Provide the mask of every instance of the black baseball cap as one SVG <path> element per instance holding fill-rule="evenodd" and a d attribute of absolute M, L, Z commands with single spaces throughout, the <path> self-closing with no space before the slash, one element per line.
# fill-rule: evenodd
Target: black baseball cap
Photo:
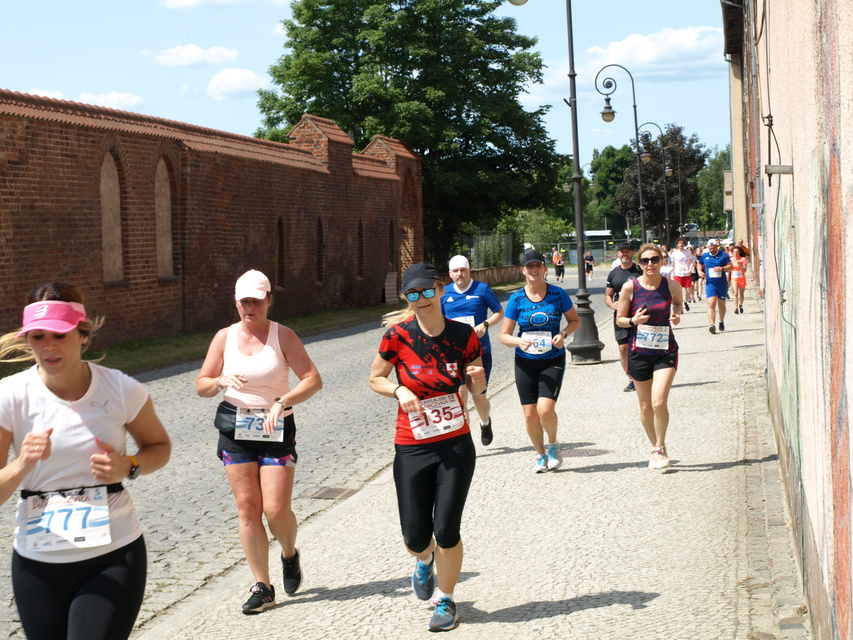
<path fill-rule="evenodd" d="M 436 281 L 441 281 L 438 271 L 432 264 L 424 262 L 419 262 L 409 267 L 404 273 L 401 293 L 405 293 L 408 290 L 414 288 L 430 288 L 435 286 Z"/>
<path fill-rule="evenodd" d="M 540 263 L 545 264 L 545 259 L 543 254 L 535 250 L 527 250 L 522 256 L 522 266 L 525 266 L 531 263 L 536 262 Z"/>
<path fill-rule="evenodd" d="M 634 249 L 633 245 L 629 242 L 625 241 L 620 245 L 619 250 L 619 251 L 627 249 L 634 251 Z"/>

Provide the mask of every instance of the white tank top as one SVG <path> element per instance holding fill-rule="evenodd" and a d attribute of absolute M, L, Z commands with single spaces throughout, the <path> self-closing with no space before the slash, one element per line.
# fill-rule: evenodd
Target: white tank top
<path fill-rule="evenodd" d="M 240 326 L 239 321 L 228 328 L 224 353 L 224 363 L 222 375 L 241 374 L 247 378 L 247 384 L 241 389 L 226 388 L 224 399 L 239 408 L 269 408 L 277 397 L 284 396 L 289 389 L 289 366 L 281 352 L 278 338 L 279 324 L 271 321 L 266 344 L 256 355 L 245 355 L 240 352 L 238 345 L 238 333 Z M 293 411 L 288 411 L 283 415 L 289 415 Z"/>

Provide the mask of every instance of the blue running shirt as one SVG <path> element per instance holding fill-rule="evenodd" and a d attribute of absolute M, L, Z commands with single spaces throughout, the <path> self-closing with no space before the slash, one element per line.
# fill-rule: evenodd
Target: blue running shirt
<path fill-rule="evenodd" d="M 517 336 L 521 337 L 523 332 L 549 332 L 552 337 L 558 333 L 565 313 L 573 308 L 573 304 L 567 292 L 560 287 L 548 285 L 546 294 L 542 302 L 532 302 L 527 296 L 524 288 L 513 293 L 508 302 L 505 311 L 505 317 L 517 322 L 518 330 Z M 532 359 L 551 359 L 565 354 L 565 348 L 553 348 L 548 352 L 540 354 L 533 354 L 516 347 L 516 356 Z"/>
<path fill-rule="evenodd" d="M 442 313 L 447 319 L 464 318 L 468 319 L 473 318 L 473 326 L 481 324 L 490 314 L 501 310 L 501 305 L 492 289 L 485 283 L 473 280 L 465 292 L 460 293 L 454 283 L 449 284 L 445 289 L 445 293 L 441 299 L 441 307 Z M 490 352 L 490 339 L 488 329 L 480 340 L 484 353 Z"/>

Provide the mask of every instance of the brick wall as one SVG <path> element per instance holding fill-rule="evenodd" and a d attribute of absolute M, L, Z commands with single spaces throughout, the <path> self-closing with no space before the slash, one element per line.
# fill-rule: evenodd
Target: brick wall
<path fill-rule="evenodd" d="M 0 90 L 0 269 L 5 285 L 0 291 L 0 319 L 5 331 L 18 327 L 23 299 L 39 283 L 56 280 L 71 282 L 83 290 L 89 311 L 107 316 L 102 343 L 218 328 L 236 320 L 232 286 L 241 273 L 252 267 L 264 271 L 275 285 L 274 317 L 284 318 L 326 309 L 372 305 L 381 302 L 386 272 L 422 259 L 420 160 L 403 143 L 385 138 L 376 139 L 360 154 L 353 154 L 351 140 L 331 121 L 306 115 L 291 133 L 293 144 L 279 144 L 140 115 Z M 120 282 L 103 281 L 100 187 L 101 167 L 108 153 L 117 161 L 120 183 L 124 274 Z M 158 278 L 155 203 L 155 173 L 162 158 L 170 172 L 175 278 Z M 318 253 L 318 230 L 321 226 L 325 255 Z M 364 244 L 359 252 L 359 222 Z"/>

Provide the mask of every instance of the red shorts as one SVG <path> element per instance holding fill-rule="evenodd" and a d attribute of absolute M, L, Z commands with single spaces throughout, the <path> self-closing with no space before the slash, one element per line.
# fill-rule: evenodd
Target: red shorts
<path fill-rule="evenodd" d="M 683 288 L 692 288 L 692 279 L 690 275 L 685 276 L 673 276 L 673 280 L 679 284 Z"/>

